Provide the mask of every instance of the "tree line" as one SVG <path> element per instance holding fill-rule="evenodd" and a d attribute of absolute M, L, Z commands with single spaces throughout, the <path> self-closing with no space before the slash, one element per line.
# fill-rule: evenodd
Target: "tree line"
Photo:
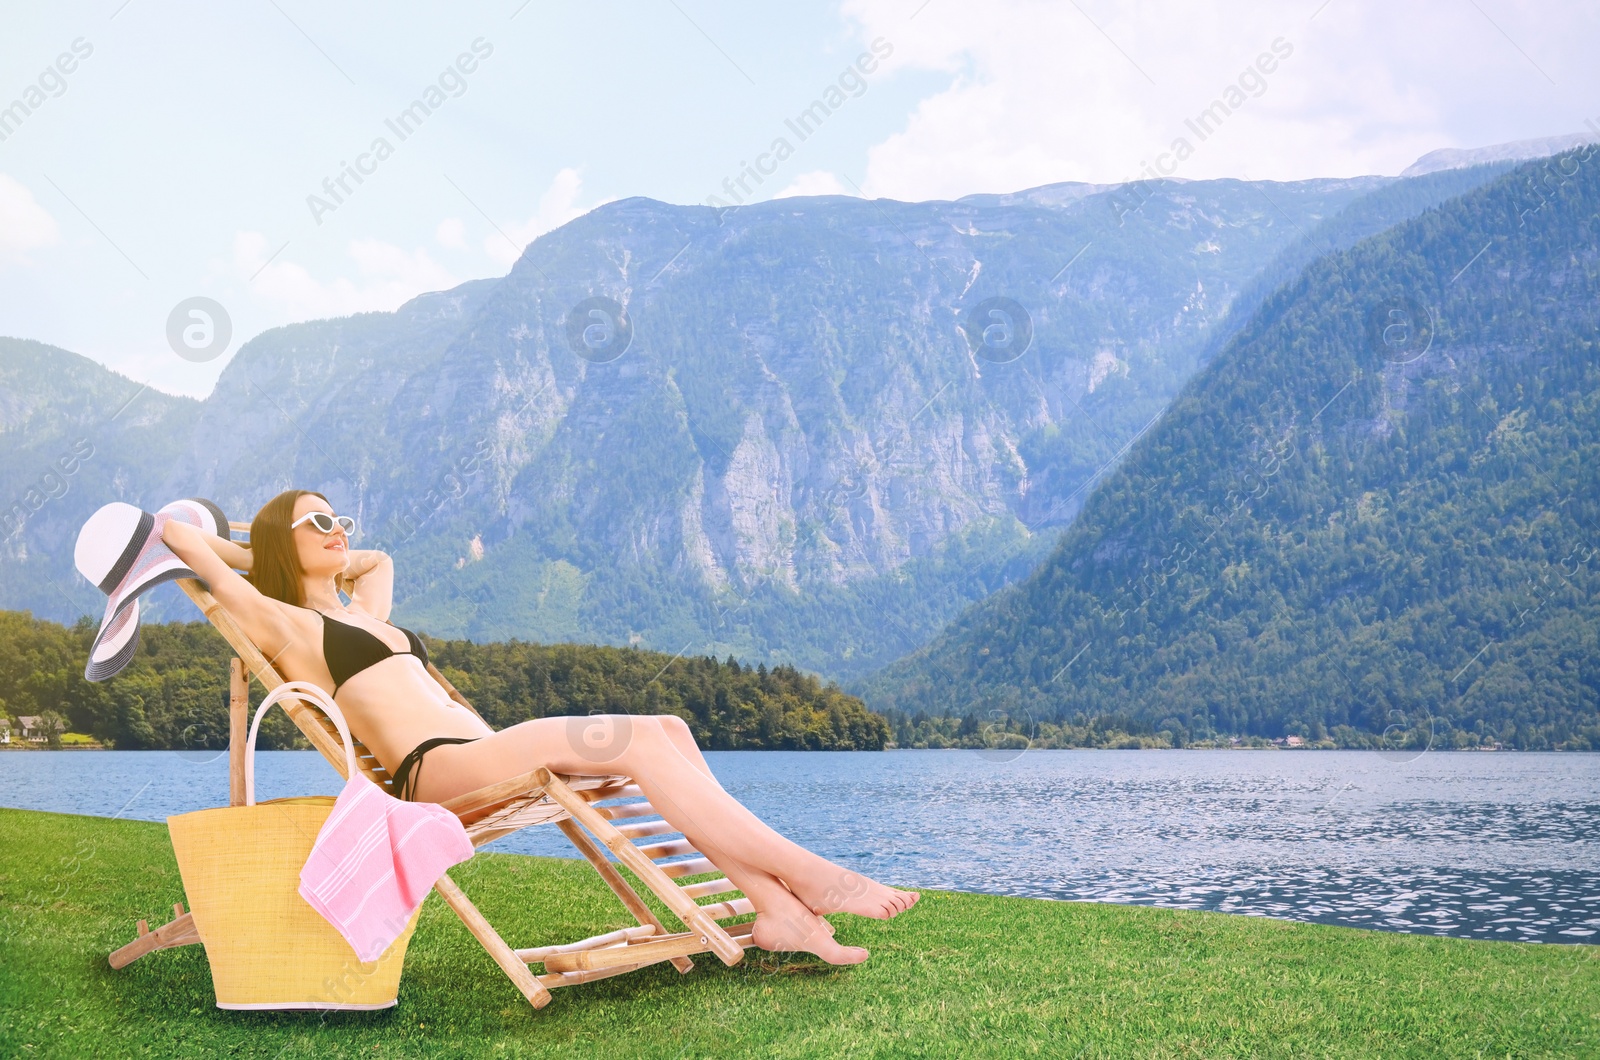
<path fill-rule="evenodd" d="M 715 750 L 882 750 L 891 738 L 887 722 L 833 684 L 787 666 L 747 666 L 732 658 L 680 657 L 632 648 L 514 641 L 483 644 L 425 637 L 431 659 L 494 728 L 501 728 L 532 718 L 600 713 L 674 714 L 686 720 L 702 747 Z M 227 661 L 232 650 L 207 622 L 145 624 L 136 658 L 112 680 L 91 684 L 81 674 L 97 626 L 86 617 L 69 627 L 14 611 L 0 611 L 0 712 L 12 718 L 57 712 L 71 732 L 87 734 L 117 749 L 225 749 L 228 739 Z M 274 711 L 263 723 L 260 747 L 303 746 L 287 716 Z M 261 688 L 252 684 L 252 703 L 260 702 Z"/>

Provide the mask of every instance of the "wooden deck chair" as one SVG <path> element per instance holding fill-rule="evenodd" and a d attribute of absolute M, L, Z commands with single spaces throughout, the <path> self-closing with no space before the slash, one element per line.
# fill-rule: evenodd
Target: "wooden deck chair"
<path fill-rule="evenodd" d="M 475 847 L 533 825 L 556 824 L 600 875 L 638 924 L 570 943 L 515 949 L 508 945 L 449 876 L 441 876 L 434 888 L 535 1009 L 550 1001 L 550 989 L 606 978 L 668 960 L 683 974 L 693 967 L 691 955 L 709 952 L 732 966 L 751 943 L 749 922 L 724 927 L 718 922 L 754 911 L 745 897 L 702 905 L 697 900 L 738 890 L 726 877 L 679 886 L 677 878 L 720 871 L 684 838 L 637 845 L 635 840 L 674 833 L 627 776 L 571 777 L 538 769 L 463 795 L 442 804 L 460 817 Z M 247 729 L 249 678 L 253 675 L 268 692 L 284 680 L 223 606 L 195 579 L 177 582 L 238 655 L 230 661 L 230 803 L 243 804 L 243 762 Z M 138 920 L 136 939 L 109 955 L 112 968 L 120 968 L 155 950 L 201 942 L 191 917 L 179 902 L 173 921 L 154 930 Z M 303 700 L 284 700 L 283 705 L 298 728 L 342 777 L 345 773 L 345 754 L 336 729 L 322 712 Z M 671 933 L 607 857 L 607 850 L 632 871 L 686 929 Z M 373 781 L 392 791 L 391 778 L 355 733 L 358 767 Z M 470 710 L 474 708 L 430 662 L 427 669 L 453 701 Z M 248 534 L 248 524 L 233 522 L 230 529 Z M 658 861 L 693 854 L 689 860 Z M 542 964 L 542 975 L 530 970 Z"/>

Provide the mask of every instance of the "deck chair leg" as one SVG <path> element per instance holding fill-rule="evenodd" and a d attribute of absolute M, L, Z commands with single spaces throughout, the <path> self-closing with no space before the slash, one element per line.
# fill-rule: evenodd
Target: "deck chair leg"
<path fill-rule="evenodd" d="M 558 827 L 578 849 L 641 925 L 653 925 L 660 936 L 667 934 L 666 928 L 655 914 L 643 901 L 606 857 L 598 845 L 571 819 L 558 821 Z M 676 957 L 671 962 L 680 973 L 688 973 L 694 966 L 689 957 Z"/>
<path fill-rule="evenodd" d="M 229 679 L 229 806 L 241 806 L 245 804 L 244 775 L 245 744 L 248 738 L 249 676 L 242 659 L 235 657 L 230 660 Z"/>
<path fill-rule="evenodd" d="M 699 934 L 707 948 L 730 967 L 743 959 L 744 949 L 709 915 L 680 889 L 662 869 L 586 801 L 547 769 L 540 768 L 536 773 L 538 780 L 552 800 L 561 806 L 614 854 L 688 927 Z"/>
<path fill-rule="evenodd" d="M 450 877 L 446 873 L 435 883 L 435 889 L 523 995 L 535 1009 L 544 1007 L 552 999 L 549 990 L 534 977 L 529 968 L 504 941 Z"/>
<path fill-rule="evenodd" d="M 193 924 L 192 914 L 184 911 L 180 902 L 174 909 L 175 917 L 171 922 L 154 930 L 149 930 L 146 920 L 139 920 L 137 938 L 109 955 L 109 964 L 114 969 L 119 969 L 148 954 L 163 949 L 181 946 L 200 944 L 202 940 Z"/>

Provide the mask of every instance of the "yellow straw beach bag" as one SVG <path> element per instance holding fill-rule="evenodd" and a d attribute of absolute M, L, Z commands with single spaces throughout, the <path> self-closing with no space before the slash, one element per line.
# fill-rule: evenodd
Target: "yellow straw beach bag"
<path fill-rule="evenodd" d="M 254 798 L 254 752 L 261 719 L 271 705 L 285 696 L 310 700 L 333 719 L 345 743 L 348 775 L 357 776 L 353 742 L 341 714 L 322 690 L 302 682 L 290 682 L 274 690 L 261 704 L 250 729 L 245 755 L 245 806 L 201 810 L 168 818 L 169 831 L 196 928 L 206 951 L 219 1009 L 381 1009 L 395 1005 L 403 960 L 419 914 L 413 913 L 404 931 L 376 961 L 363 964 L 343 936 L 299 895 L 300 873 L 334 804 L 332 795 L 276 799 L 257 804 Z"/>

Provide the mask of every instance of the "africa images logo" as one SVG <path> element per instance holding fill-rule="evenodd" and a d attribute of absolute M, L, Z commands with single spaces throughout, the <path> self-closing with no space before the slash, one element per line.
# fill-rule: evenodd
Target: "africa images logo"
<path fill-rule="evenodd" d="M 1370 307 L 1366 316 L 1366 334 L 1369 347 L 1380 355 L 1385 362 L 1396 365 L 1404 365 L 1418 360 L 1427 353 L 1433 342 L 1435 327 L 1433 315 L 1429 308 L 1410 294 L 1401 293 L 1389 297 Z"/>
<path fill-rule="evenodd" d="M 997 296 L 985 299 L 961 316 L 960 326 L 974 355 L 994 363 L 1006 363 L 1018 359 L 1030 348 L 1033 337 L 1033 327 L 1031 317 L 1019 303 L 1007 297 Z"/>
<path fill-rule="evenodd" d="M 577 356 L 592 363 L 606 363 L 621 357 L 630 346 L 633 335 L 632 323 L 624 307 L 613 299 L 601 295 L 581 300 L 567 314 L 565 328 L 568 345 Z"/>
<path fill-rule="evenodd" d="M 68 76 L 76 72 L 81 61 L 90 57 L 94 51 L 93 44 L 81 36 L 71 41 L 70 50 L 59 54 L 52 65 L 45 67 L 33 83 L 27 85 L 10 104 L 0 109 L 0 143 L 14 135 L 26 119 L 33 113 L 45 105 L 49 98 L 59 98 L 68 91 Z"/>

